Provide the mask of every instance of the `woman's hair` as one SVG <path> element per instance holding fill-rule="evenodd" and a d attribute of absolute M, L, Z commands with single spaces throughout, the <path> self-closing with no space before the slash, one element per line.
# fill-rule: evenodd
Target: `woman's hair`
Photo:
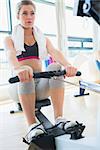
<path fill-rule="evenodd" d="M 32 5 L 34 9 L 34 11 L 36 11 L 36 7 L 34 3 L 33 4 L 32 0 L 21 0 L 21 1 L 17 3 L 16 12 L 18 14 L 19 14 L 21 9 L 23 5 Z"/>

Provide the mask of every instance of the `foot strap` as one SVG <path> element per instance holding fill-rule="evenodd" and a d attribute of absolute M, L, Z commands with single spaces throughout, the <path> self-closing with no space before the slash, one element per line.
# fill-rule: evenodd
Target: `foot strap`
<path fill-rule="evenodd" d="M 84 131 L 85 127 L 82 123 L 78 123 L 77 121 L 75 122 L 68 121 L 64 122 L 60 122 L 56 125 L 59 127 L 63 129 L 66 133 L 66 134 L 70 134 L 71 136 L 70 140 L 71 139 L 78 139 L 83 138 L 82 133 Z"/>

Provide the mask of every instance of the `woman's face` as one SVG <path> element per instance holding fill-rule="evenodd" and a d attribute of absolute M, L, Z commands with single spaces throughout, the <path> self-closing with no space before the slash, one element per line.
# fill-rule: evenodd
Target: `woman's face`
<path fill-rule="evenodd" d="M 20 21 L 21 25 L 25 28 L 32 28 L 34 23 L 35 17 L 35 11 L 32 5 L 23 5 L 21 8 L 19 13 L 18 18 Z"/>

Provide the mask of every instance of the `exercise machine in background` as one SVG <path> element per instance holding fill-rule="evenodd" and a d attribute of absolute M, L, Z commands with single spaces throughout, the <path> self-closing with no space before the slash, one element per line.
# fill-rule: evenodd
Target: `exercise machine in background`
<path fill-rule="evenodd" d="M 74 10 L 73 12 L 75 16 L 78 16 L 85 17 L 83 16 L 88 17 L 92 17 L 98 24 L 99 26 L 100 24 L 100 0 L 74 0 Z M 74 96 L 76 96 L 76 97 L 80 96 L 89 95 L 89 93 L 85 93 L 85 87 L 90 86 L 90 89 L 95 87 L 93 86 L 95 85 L 97 88 L 98 84 L 97 87 L 95 84 L 88 83 L 83 81 L 78 82 L 80 83 L 80 85 L 79 94 Z M 96 60 L 96 63 L 99 70 L 100 70 L 100 61 L 98 60 Z M 81 88 L 82 85 L 84 88 Z"/>
<path fill-rule="evenodd" d="M 100 26 L 100 0 L 75 0 L 74 3 L 74 15 L 79 16 L 85 17 L 83 16 L 92 17 Z"/>

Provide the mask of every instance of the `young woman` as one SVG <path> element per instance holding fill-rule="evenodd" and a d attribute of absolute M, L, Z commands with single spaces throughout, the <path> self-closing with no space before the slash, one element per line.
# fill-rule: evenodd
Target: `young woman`
<path fill-rule="evenodd" d="M 8 54 L 8 58 L 11 64 L 13 69 L 19 77 L 20 81 L 18 84 L 18 92 L 23 111 L 25 115 L 28 125 L 28 141 L 31 141 L 32 137 L 43 133 L 44 131 L 43 126 L 41 125 L 37 127 L 33 130 L 30 130 L 38 124 L 36 121 L 35 116 L 35 103 L 36 99 L 39 99 L 46 98 L 49 96 L 51 96 L 53 106 L 54 110 L 55 122 L 56 124 L 60 122 L 61 122 L 60 127 L 64 126 L 66 129 L 66 120 L 62 117 L 63 113 L 64 90 L 64 86 L 62 82 L 56 80 L 50 79 L 34 79 L 32 78 L 33 72 L 41 72 L 42 70 L 42 65 L 41 61 L 47 57 L 47 54 L 51 55 L 51 57 L 57 62 L 52 64 L 46 69 L 49 70 L 60 70 L 62 65 L 67 71 L 66 77 L 67 76 L 68 77 L 75 76 L 77 71 L 78 70 L 69 63 L 61 52 L 61 50 L 57 50 L 52 44 L 49 39 L 45 37 L 41 31 L 34 25 L 36 8 L 34 4 L 31 0 L 21 0 L 17 5 L 17 19 L 21 22 L 14 29 L 12 36 L 5 39 L 5 44 Z M 60 77 L 58 78 L 62 78 L 64 77 Z"/>

